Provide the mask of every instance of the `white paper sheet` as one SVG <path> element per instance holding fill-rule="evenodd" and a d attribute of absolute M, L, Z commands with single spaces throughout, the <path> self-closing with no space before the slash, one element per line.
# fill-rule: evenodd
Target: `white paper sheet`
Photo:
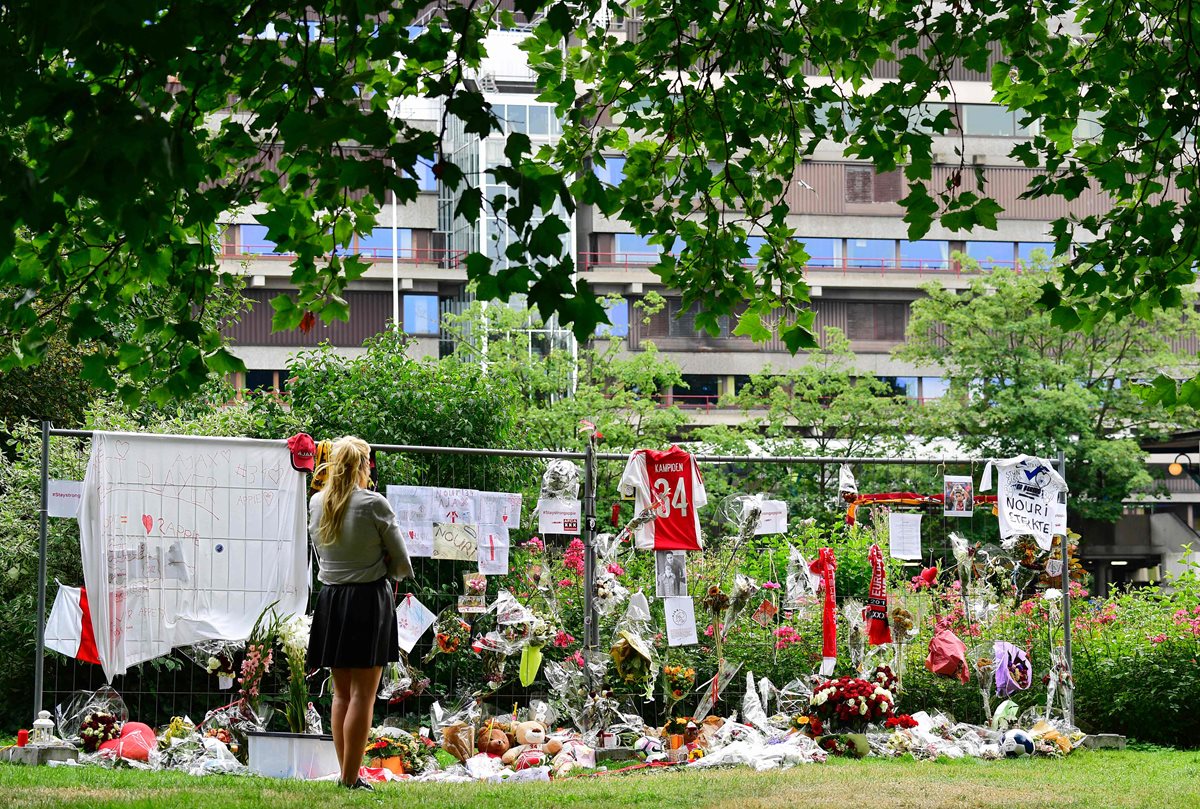
<path fill-rule="evenodd" d="M 905 560 L 918 560 L 922 559 L 921 544 L 921 514 L 905 514 L 893 512 L 889 514 L 889 539 L 890 557 Z"/>
<path fill-rule="evenodd" d="M 472 524 L 460 523 L 435 523 L 433 527 L 433 550 L 432 557 L 436 559 L 442 559 L 468 561 L 475 561 L 477 557 L 478 539 L 476 526 Z"/>
<path fill-rule="evenodd" d="M 480 525 L 477 532 L 478 540 L 478 560 L 479 572 L 488 575 L 503 575 L 509 573 L 509 553 L 510 543 L 508 529 L 503 525 Z"/>
<path fill-rule="evenodd" d="M 696 645 L 698 641 L 695 619 L 693 598 L 687 597 L 671 597 L 663 599 L 668 641 L 669 646 L 677 646 Z"/>
<path fill-rule="evenodd" d="M 402 597 L 397 608 L 397 624 L 399 639 L 399 646 L 407 653 L 411 652 L 413 648 L 422 636 L 434 622 L 436 617 L 429 609 L 412 594 L 408 593 Z"/>
<path fill-rule="evenodd" d="M 82 496 L 83 486 L 83 481 L 57 480 L 50 479 L 48 483 L 47 492 L 47 512 L 49 517 L 72 518 L 77 517 Z"/>
<path fill-rule="evenodd" d="M 564 499 L 541 499 L 538 503 L 538 529 L 541 534 L 563 534 L 576 535 L 580 534 L 581 512 L 581 501 Z"/>

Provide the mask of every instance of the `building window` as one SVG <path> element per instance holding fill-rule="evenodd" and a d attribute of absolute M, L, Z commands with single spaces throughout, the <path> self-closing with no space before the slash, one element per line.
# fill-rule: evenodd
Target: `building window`
<path fill-rule="evenodd" d="M 1011 268 L 1014 254 L 1014 244 L 1010 242 L 986 241 L 971 241 L 965 243 L 965 255 L 976 261 L 981 269 L 988 270 L 999 268 Z"/>
<path fill-rule="evenodd" d="M 593 170 L 596 175 L 601 181 L 615 186 L 620 184 L 624 177 L 624 171 L 626 162 L 626 158 L 622 156 L 604 156 L 604 165 L 602 166 L 598 163 L 593 163 Z"/>
<path fill-rule="evenodd" d="M 920 399 L 919 381 L 919 377 L 906 377 L 886 376 L 877 378 L 890 387 L 894 396 L 903 397 L 910 399 Z"/>
<path fill-rule="evenodd" d="M 903 196 L 904 184 L 902 172 L 898 170 L 879 174 L 870 166 L 846 166 L 844 170 L 845 202 L 851 204 L 864 204 L 896 202 Z"/>
<path fill-rule="evenodd" d="M 241 224 L 239 228 L 239 239 L 237 253 L 241 255 L 289 255 L 278 250 L 276 244 L 267 238 L 267 227 L 257 224 Z"/>
<path fill-rule="evenodd" d="M 699 335 L 706 337 L 713 336 L 696 325 L 696 318 L 700 311 L 698 304 L 694 304 L 685 311 L 682 307 L 682 300 L 678 298 L 669 298 L 667 310 L 669 316 L 667 337 L 695 337 Z M 718 332 L 715 338 L 726 338 L 730 336 L 729 316 L 719 316 L 718 321 Z"/>
<path fill-rule="evenodd" d="M 604 303 L 607 314 L 611 324 L 597 324 L 595 335 L 599 337 L 618 337 L 623 338 L 628 336 L 629 328 L 629 303 L 624 297 L 619 300 L 607 299 Z"/>
<path fill-rule="evenodd" d="M 403 299 L 403 329 L 405 333 L 417 335 L 438 335 L 439 321 L 439 298 L 435 295 L 405 295 Z"/>
<path fill-rule="evenodd" d="M 921 377 L 921 398 L 924 400 L 936 399 L 944 397 L 948 391 L 950 384 L 949 380 L 938 377 Z"/>
<path fill-rule="evenodd" d="M 716 375 L 706 375 L 684 374 L 681 378 L 687 387 L 677 386 L 673 388 L 673 399 L 675 404 L 682 407 L 708 407 L 716 405 L 720 397 L 719 390 L 719 383 L 720 377 Z"/>
<path fill-rule="evenodd" d="M 809 257 L 806 266 L 811 267 L 833 267 L 840 263 L 842 252 L 842 240 L 831 238 L 798 237 Z"/>
<path fill-rule="evenodd" d="M 847 316 L 847 337 L 851 340 L 866 340 L 899 342 L 904 339 L 906 315 L 906 305 L 902 303 L 864 303 L 852 302 L 846 304 Z"/>
<path fill-rule="evenodd" d="M 289 372 L 285 369 L 282 370 L 246 370 L 244 389 L 252 391 L 286 391 L 286 382 Z"/>
<path fill-rule="evenodd" d="M 366 258 L 391 258 L 393 254 L 392 247 L 392 227 L 378 228 L 373 229 L 369 235 L 359 235 L 356 253 Z M 412 246 L 412 229 L 400 228 L 397 232 L 398 258 L 409 258 L 413 257 Z"/>
<path fill-rule="evenodd" d="M 920 240 L 916 241 L 900 240 L 900 265 L 902 269 L 923 270 L 942 270 L 948 268 L 949 246 L 948 241 L 932 240 Z"/>
<path fill-rule="evenodd" d="M 649 237 L 630 233 L 617 233 L 615 237 L 615 246 L 614 263 L 622 264 L 626 263 L 635 264 L 655 264 L 663 250 L 662 245 L 649 243 Z"/>
<path fill-rule="evenodd" d="M 1051 262 L 1054 257 L 1054 242 L 1019 242 L 1017 245 L 1017 258 L 1020 263 L 1027 266 L 1035 262 L 1035 252 L 1041 251 L 1038 256 L 1043 262 Z"/>
<path fill-rule="evenodd" d="M 1020 122 L 1027 114 L 1022 111 L 1010 111 L 1001 105 L 989 104 L 964 104 L 959 106 L 961 112 L 960 121 L 963 134 L 974 136 L 1011 137 L 1027 137 L 1029 133 L 1028 127 L 1022 126 Z"/>
<path fill-rule="evenodd" d="M 896 240 L 872 239 L 847 239 L 846 247 L 847 255 L 847 266 L 858 268 L 883 269 L 890 269 L 894 267 L 896 259 Z"/>
<path fill-rule="evenodd" d="M 418 157 L 417 162 L 411 175 L 417 180 L 419 190 L 424 192 L 431 191 L 437 191 L 437 181 L 433 169 L 433 162 L 423 157 Z"/>

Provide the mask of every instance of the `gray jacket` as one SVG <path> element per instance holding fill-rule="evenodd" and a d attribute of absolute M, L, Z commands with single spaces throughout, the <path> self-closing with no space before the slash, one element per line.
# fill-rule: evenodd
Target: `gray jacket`
<path fill-rule="evenodd" d="M 327 545 L 319 542 L 317 529 L 323 509 L 324 492 L 314 493 L 309 504 L 309 533 L 319 560 L 319 580 L 324 584 L 371 583 L 387 575 L 396 580 L 413 576 L 413 570 L 393 510 L 385 497 L 369 490 L 359 489 L 352 493 L 343 519 L 339 540 Z"/>

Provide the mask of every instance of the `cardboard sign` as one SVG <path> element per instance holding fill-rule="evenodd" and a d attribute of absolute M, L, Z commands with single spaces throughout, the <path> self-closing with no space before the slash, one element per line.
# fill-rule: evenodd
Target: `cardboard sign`
<path fill-rule="evenodd" d="M 478 543 L 476 525 L 464 523 L 434 523 L 433 528 L 433 547 L 432 558 L 437 559 L 442 559 L 468 561 L 475 561 L 477 557 Z"/>
<path fill-rule="evenodd" d="M 83 481 L 57 480 L 52 479 L 47 481 L 47 512 L 49 517 L 77 518 L 83 491 Z"/>
<path fill-rule="evenodd" d="M 576 499 L 539 499 L 538 504 L 538 529 L 540 534 L 563 534 L 576 535 L 580 534 L 581 518 L 581 501 Z"/>

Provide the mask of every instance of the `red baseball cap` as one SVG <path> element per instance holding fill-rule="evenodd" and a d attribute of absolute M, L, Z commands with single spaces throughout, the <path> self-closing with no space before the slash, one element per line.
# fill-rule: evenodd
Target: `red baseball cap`
<path fill-rule="evenodd" d="M 316 444 L 313 438 L 305 433 L 299 433 L 289 438 L 287 442 L 291 455 L 291 462 L 294 470 L 313 472 L 315 467 L 315 458 Z"/>

